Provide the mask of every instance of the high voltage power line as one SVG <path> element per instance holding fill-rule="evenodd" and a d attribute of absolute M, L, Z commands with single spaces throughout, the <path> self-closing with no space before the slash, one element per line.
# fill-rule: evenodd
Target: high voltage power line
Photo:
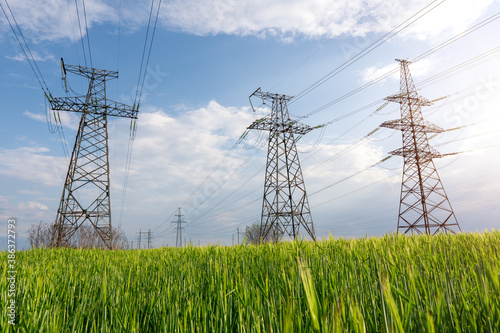
<path fill-rule="evenodd" d="M 347 61 L 330 72 L 294 96 L 290 104 L 298 100 L 338 74 L 362 58 L 399 33 L 445 2 L 445 0 L 441 1 L 433 7 L 430 7 L 438 1 L 436 0 L 430 3 L 421 9 L 416 13 L 384 35 L 369 45 Z"/>
<path fill-rule="evenodd" d="M 87 41 L 87 46 L 90 65 L 90 67 L 93 67 L 92 58 L 92 56 L 90 44 L 90 39 L 89 35 L 87 18 L 86 11 L 85 0 L 82 0 L 82 4 L 84 17 L 85 29 L 85 33 Z M 80 17 L 78 2 L 79 1 L 75 0 L 75 4 L 78 21 L 79 28 L 84 58 L 86 68 L 87 66 L 88 68 L 87 62 L 87 58 L 85 50 L 84 41 Z"/>
<path fill-rule="evenodd" d="M 44 92 L 46 91 L 49 96 L 51 96 L 47 86 L 33 56 L 15 19 L 6 0 L 5 1 L 13 19 L 12 23 L 2 5 L 2 10 L 7 18 L 8 22 L 18 41 L 25 56 L 41 87 Z M 496 56 L 500 50 L 500 46 L 489 51 L 466 61 L 454 67 L 428 78 L 422 82 L 422 86 L 428 83 L 451 74 L 451 73 L 455 73 L 474 63 L 487 60 L 491 57 Z M 152 37 L 149 46 L 149 51 L 147 54 L 147 58 L 145 58 L 146 51 L 146 46 L 150 29 L 150 24 L 152 20 L 153 5 L 156 1 L 152 0 L 146 36 L 141 64 L 141 68 L 139 74 L 138 85 L 136 95 L 137 106 L 139 105 L 141 96 L 150 55 L 151 55 Z M 464 37 L 474 31 L 498 19 L 500 14 L 496 13 L 495 15 L 489 17 L 488 19 L 484 20 L 470 28 L 460 34 L 428 51 L 415 58 L 415 60 L 419 60 Z M 196 193 L 202 189 L 205 184 L 209 181 L 217 170 L 227 161 L 229 157 L 236 149 L 238 145 L 244 144 L 245 132 L 242 136 L 233 147 L 226 154 L 223 158 L 203 181 L 198 186 L 186 200 L 185 203 L 189 201 Z M 354 110 L 347 114 L 339 116 L 326 123 L 323 124 L 317 127 L 324 131 L 326 126 L 339 121 L 370 108 L 375 106 L 379 101 L 370 104 L 361 109 Z M 85 17 L 85 26 L 89 59 L 92 66 L 92 62 L 90 48 L 90 40 L 88 32 L 88 28 L 85 7 L 85 1 L 82 0 L 84 19 Z M 207 213 L 213 212 L 219 204 L 224 202 L 232 196 L 239 189 L 244 185 L 240 185 L 239 187 L 221 200 L 216 204 L 211 206 Z M 155 30 L 161 3 L 161 0 L 160 0 L 156 12 L 156 19 L 154 22 L 154 27 L 152 33 L 153 38 Z M 257 149 L 252 156 L 251 156 L 238 168 L 234 174 L 243 168 L 257 152 L 257 151 L 261 149 Z M 130 154 L 131 148 L 129 148 L 127 155 L 126 171 L 130 169 Z M 218 186 L 215 191 L 211 193 L 211 196 L 215 194 L 220 188 L 226 184 L 230 177 L 225 179 L 225 181 Z M 84 57 L 86 57 L 85 47 L 83 43 L 82 28 L 80 25 L 80 32 Z M 204 202 L 211 197 L 206 197 L 203 202 L 188 213 L 187 215 L 193 214 Z M 320 110 L 317 109 L 299 118 L 306 118 L 315 113 L 325 109 Z M 124 189 L 127 187 L 128 175 L 128 171 L 125 172 Z M 313 144 L 313 150 L 318 146 L 322 138 L 321 134 L 317 144 Z M 78 2 L 75 0 L 75 5 L 79 21 L 80 17 L 78 13 Z M 295 100 L 300 98 L 309 92 L 303 91 L 306 93 L 297 95 Z M 199 215 L 193 222 L 205 217 L 206 216 Z M 142 76 L 142 70 L 145 59 L 147 59 L 144 69 L 144 73 Z M 438 1 L 436 0 L 422 9 L 419 13 L 432 4 Z M 324 161 L 319 167 L 315 165 L 315 168 L 319 168 L 322 165 L 329 162 Z M 122 198 L 122 210 L 123 212 L 124 195 Z M 431 9 L 429 11 L 440 5 L 443 1 L 442 1 Z M 461 128 L 472 125 L 474 124 L 470 124 L 459 127 Z M 60 122 L 56 121 L 56 126 L 60 126 Z M 442 144 L 442 145 L 458 140 L 453 140 Z M 64 136 L 64 133 L 59 132 L 59 136 Z M 389 35 L 389 33 L 381 37 L 383 38 Z M 25 48 L 23 48 L 23 43 L 20 41 L 24 41 Z M 16 33 L 15 25 L 17 27 L 18 33 Z M 368 139 L 364 137 L 359 140 L 363 140 Z M 250 178 L 251 181 L 257 174 Z M 390 33 L 395 32 L 394 28 Z M 352 95 L 344 97 L 346 98 L 352 96 Z M 133 127 L 135 132 L 135 123 Z M 402 23 L 408 22 L 409 19 Z M 355 145 L 359 145 L 358 141 Z M 388 77 L 386 75 L 382 78 Z M 401 30 L 407 27 L 407 26 L 401 29 Z M 330 72 L 329 75 L 334 72 Z M 142 85 L 139 84 L 142 81 Z M 328 107 L 334 104 L 334 103 L 328 106 Z M 374 114 L 372 114 L 367 117 L 369 117 Z M 350 149 L 354 149 L 351 146 Z M 412 18 L 415 17 L 416 13 Z M 50 115 L 48 118 L 51 119 Z M 410 24 L 414 22 L 413 20 Z M 373 84 L 377 82 L 376 80 Z M 365 54 L 360 57 L 363 57 Z"/>
<path fill-rule="evenodd" d="M 320 206 L 340 199 L 352 194 L 381 183 L 387 181 L 391 177 L 387 177 L 382 179 L 363 186 L 357 189 L 327 200 L 321 203 L 311 206 L 311 208 L 315 208 Z M 383 160 L 378 161 L 380 162 L 375 163 L 368 167 L 364 169 L 360 170 L 353 174 L 345 177 L 326 187 L 327 188 L 322 188 L 314 193 L 309 196 L 316 194 L 325 189 L 333 187 L 346 181 L 352 178 L 373 168 L 373 167 L 380 166 Z M 234 227 L 243 225 L 253 220 L 257 220 L 259 218 L 257 217 L 251 217 L 246 219 L 241 222 L 236 223 L 226 227 L 214 226 L 219 229 L 215 232 L 208 233 L 211 235 L 224 233 L 224 230 L 229 230 L 234 228 Z M 500 146 L 500 144 L 482 147 L 471 150 L 464 151 L 458 153 L 466 153 Z M 230 213 L 235 212 L 245 207 L 241 206 L 226 213 Z M 194 235 L 207 235 L 207 231 L 202 234 L 200 233 L 191 233 Z M 256 203 L 262 199 L 259 197 L 250 203 Z M 443 156 L 448 156 L 452 154 L 443 154 Z M 218 215 L 213 216 L 208 218 L 214 218 Z M 395 168 L 400 169 L 401 167 Z M 259 190 L 260 188 L 256 189 Z"/>
<path fill-rule="evenodd" d="M 470 28 L 440 44 L 428 51 L 415 58 L 417 61 L 443 48 L 486 25 L 494 21 L 500 17 L 500 13 L 497 13 L 480 22 Z M 384 79 L 390 75 L 395 74 L 396 71 L 391 71 L 385 74 L 380 77 L 353 91 L 313 111 L 312 111 L 305 115 L 298 118 L 298 120 L 309 117 L 309 116 L 325 109 L 331 106 L 369 86 Z M 463 68 L 483 58 L 494 55 L 498 52 L 498 48 L 489 51 L 454 67 L 449 69 L 449 70 L 438 74 L 428 79 L 422 83 L 426 84 L 435 79 L 449 74 L 450 73 Z M 338 117 L 326 123 L 317 126 L 314 128 L 319 128 L 323 126 L 326 126 L 350 116 L 363 111 L 368 108 L 372 107 L 383 100 L 379 100 L 356 110 Z M 381 108 L 385 106 L 384 104 Z"/>
<path fill-rule="evenodd" d="M 261 150 L 264 144 L 260 144 L 258 148 L 235 170 L 234 170 L 226 177 L 222 181 L 210 194 L 206 195 L 202 201 L 192 208 L 186 216 L 186 219 L 193 214 L 201 206 L 209 199 L 223 186 L 241 170 L 244 166 L 248 164 L 251 159 Z M 212 175 L 220 166 L 222 161 L 220 161 L 216 167 L 212 171 L 203 181 L 202 184 L 204 184 L 210 179 Z M 201 185 L 194 191 L 191 194 L 184 202 L 185 205 L 197 192 L 204 185 Z M 159 229 L 162 225 L 166 224 L 169 219 L 176 213 L 174 212 L 171 216 L 162 223 L 157 226 L 155 230 Z M 201 215 L 190 222 L 190 227 L 197 224 L 192 224 L 201 218 Z M 243 134 L 238 141 L 238 145 L 241 141 L 243 136 Z M 237 144 L 236 143 L 231 151 L 236 148 Z M 230 155 L 227 152 L 225 156 L 226 158 Z M 253 178 L 258 174 L 256 173 L 250 178 Z M 249 180 L 243 183 L 246 184 Z M 240 189 L 243 185 L 237 188 Z M 263 168 L 259 170 L 260 172 Z M 236 190 L 232 192 L 233 194 Z M 225 160 L 225 158 L 222 159 Z"/>
<path fill-rule="evenodd" d="M 323 162 L 319 164 L 317 164 L 313 167 L 305 171 L 306 174 L 317 170 L 325 165 L 330 162 L 340 157 L 346 153 L 354 149 L 368 139 L 374 134 L 382 128 L 377 127 L 359 139 L 355 143 L 350 145 L 329 158 Z M 495 117 L 491 118 L 464 125 L 457 127 L 451 128 L 444 131 L 447 132 L 453 131 L 476 125 L 484 122 L 499 118 Z M 445 143 L 439 144 L 437 145 L 442 145 L 461 140 L 460 138 L 455 140 L 450 140 Z M 338 136 L 342 137 L 346 132 Z M 484 134 L 489 134 L 488 132 Z M 432 139 L 433 137 L 428 138 Z"/>
<path fill-rule="evenodd" d="M 431 55 L 445 47 L 448 46 L 457 41 L 500 18 L 500 12 L 497 13 L 489 17 L 469 28 L 449 39 L 441 43 L 427 51 L 410 60 L 414 63 L 422 59 Z M 398 68 L 396 68 L 382 75 L 351 91 L 304 115 L 299 117 L 298 120 L 304 119 L 309 117 L 334 105 L 350 97 L 384 79 L 393 75 L 398 72 Z"/>
<path fill-rule="evenodd" d="M 7 9 L 0 3 L 1 8 L 20 47 L 53 110 L 83 111 L 75 147 L 81 154 L 80 147 L 83 143 L 93 145 L 104 145 L 94 149 L 87 147 L 82 148 L 81 158 L 86 158 L 99 165 L 100 176 L 89 177 L 92 171 L 84 170 L 88 163 L 79 165 L 78 159 L 81 155 L 73 150 L 71 167 L 68 173 L 62 200 L 56 221 L 57 229 L 57 234 L 54 239 L 56 246 L 67 243 L 81 222 L 79 217 L 75 217 L 78 212 L 74 211 L 75 203 L 79 204 L 80 200 L 78 190 L 73 193 L 72 188 L 74 182 L 83 181 L 82 185 L 77 185 L 76 189 L 91 183 L 100 183 L 95 186 L 104 191 L 95 202 L 101 212 L 97 214 L 97 220 L 92 223 L 107 246 L 109 246 L 111 228 L 109 208 L 109 171 L 108 158 L 107 123 L 106 114 L 122 116 L 127 116 L 121 111 L 129 108 L 122 104 L 107 100 L 105 90 L 104 77 L 117 78 L 118 72 L 93 69 L 93 64 L 86 9 L 85 0 L 82 0 L 82 5 L 87 47 L 87 51 L 84 41 L 78 0 L 74 0 L 85 64 L 87 67 L 87 53 L 91 68 L 76 66 L 65 66 L 61 59 L 64 85 L 64 89 L 68 94 L 68 88 L 76 95 L 66 81 L 66 71 L 72 71 L 87 78 L 90 82 L 89 91 L 86 98 L 82 99 L 78 97 L 54 98 L 50 91 L 8 2 L 4 0 Z M 138 112 L 151 52 L 161 4 L 159 0 L 153 29 L 150 40 L 148 38 L 154 1 L 152 0 L 150 16 L 139 73 L 138 85 L 133 108 L 134 115 Z M 135 136 L 136 124 L 132 119 L 125 172 L 120 219 L 122 214 L 126 191 L 130 166 L 132 143 Z M 49 132 L 53 133 L 58 132 L 60 139 L 63 144 L 63 153 L 68 157 L 60 115 L 54 112 L 55 128 L 52 124 L 52 119 L 45 109 Z M 89 207 L 88 212 L 82 215 L 92 219 L 95 212 Z M 97 110 L 103 102 L 105 112 L 101 113 Z M 88 115 L 94 119 L 89 122 L 82 121 Z M 101 179 L 101 175 L 107 175 L 107 181 Z M 145 50 L 149 43 L 147 57 Z M 104 122 L 104 130 L 99 126 Z M 64 199 L 67 190 L 69 197 Z M 70 204 L 62 204 L 63 200 Z M 144 72 L 141 70 L 145 63 Z M 73 173 L 77 170 L 78 176 Z"/>
<path fill-rule="evenodd" d="M 158 0 L 156 11 L 156 15 L 154 20 L 154 24 L 151 33 L 151 37 L 149 37 L 152 17 L 155 0 L 152 0 L 149 15 L 148 21 L 148 25 L 146 31 L 146 35 L 143 48 L 139 73 L 135 98 L 134 101 L 134 105 L 137 105 L 137 109 L 139 107 L 144 87 L 147 70 L 149 63 L 151 53 L 157 25 L 162 1 Z M 147 57 L 146 54 L 146 50 L 148 50 Z M 142 70 L 144 65 L 144 73 Z M 145 59 L 146 60 L 145 65 L 144 63 Z"/>
<path fill-rule="evenodd" d="M 313 192 L 309 195 L 311 197 L 323 191 L 336 186 L 382 164 L 392 157 L 388 156 L 352 174 L 338 180 L 333 183 L 319 189 Z M 315 205 L 311 205 L 311 209 L 322 205 L 345 197 L 351 194 L 356 193 L 367 188 L 381 183 L 391 178 L 387 177 L 382 179 L 381 179 L 357 189 Z M 443 157 L 472 152 L 485 149 L 488 149 L 500 146 L 500 143 L 495 145 L 492 145 L 454 153 L 444 154 L 442 155 Z M 236 226 L 245 224 L 249 220 L 255 220 L 259 217 L 251 217 L 242 222 L 221 229 L 220 226 L 213 226 L 218 228 L 218 232 L 224 230 L 228 230 Z M 202 216 L 209 220 L 205 222 L 197 223 L 196 226 L 203 224 L 208 223 L 210 219 L 215 218 L 221 214 L 215 214 L 210 216 Z M 240 206 L 230 211 L 227 211 L 223 214 L 230 214 L 238 211 L 244 208 L 241 204 Z M 243 196 L 251 195 L 261 188 L 259 186 L 258 188 Z M 256 203 L 262 199 L 259 197 L 249 203 Z M 233 201 L 233 203 L 237 202 L 243 197 L 241 197 Z M 446 143 L 449 143 L 461 140 L 461 139 L 457 140 L 453 140 Z M 215 209 L 216 205 L 210 209 Z M 201 216 L 195 220 L 199 220 Z M 203 235 L 207 235 L 206 231 Z M 399 167 L 395 169 L 401 169 Z"/>
<path fill-rule="evenodd" d="M 150 59 L 159 15 L 161 6 L 161 0 L 159 0 L 157 4 L 156 15 L 154 21 L 154 25 L 151 33 L 151 37 L 149 37 L 152 17 L 155 0 L 152 0 L 151 3 L 148 21 L 142 54 L 137 83 L 136 92 L 134 99 L 133 107 L 139 110 L 142 95 Z M 135 139 L 137 128 L 137 120 L 131 119 L 129 139 L 127 150 L 122 195 L 120 209 L 119 223 L 121 223 L 124 209 L 128 184 L 134 139 Z M 147 57 L 146 54 L 146 50 L 148 50 Z"/>
<path fill-rule="evenodd" d="M 387 156 L 386 158 L 382 159 L 375 163 L 367 167 L 341 179 L 331 184 L 317 190 L 311 193 L 310 196 L 313 196 L 325 190 L 340 184 L 373 168 L 380 165 L 391 158 L 391 156 Z M 342 198 L 346 196 L 382 182 L 389 178 L 384 178 L 383 180 L 377 181 L 361 188 L 344 194 L 320 204 L 312 206 L 311 208 Z M 477 150 L 488 149 L 500 145 L 494 145 L 490 146 L 484 147 L 479 147 L 473 150 L 468 150 L 466 151 L 448 154 L 443 154 L 443 156 L 448 156 L 475 151 Z M 239 207 L 234 209 L 230 211 L 225 212 L 224 214 L 231 214 L 245 207 L 240 205 Z M 217 217 L 220 214 L 215 214 L 211 216 L 203 216 L 204 218 L 208 219 Z M 260 189 L 260 186 L 258 188 L 243 196 L 245 197 L 254 193 Z M 259 198 L 251 201 L 250 203 L 255 203 L 261 200 L 260 196 Z M 241 226 L 244 222 L 225 228 L 226 229 L 232 228 L 237 225 Z M 213 206 L 210 210 L 212 210 L 219 204 L 225 200 L 221 200 L 219 203 Z M 233 201 L 233 203 L 237 202 L 244 197 L 241 197 Z M 198 225 L 208 223 L 208 221 L 204 222 L 195 224 Z M 449 143 L 461 140 L 461 139 L 446 142 Z M 194 220 L 195 221 L 199 220 L 202 216 L 201 216 Z M 253 217 L 249 219 L 254 220 L 257 218 Z M 305 172 L 306 175 L 309 172 Z M 224 229 L 219 229 L 219 231 Z"/>
<path fill-rule="evenodd" d="M 373 42 L 341 65 L 337 67 L 330 72 L 301 91 L 297 94 L 295 94 L 293 99 L 290 104 L 301 98 L 350 66 L 377 48 L 382 44 L 390 39 L 414 23 L 419 19 L 433 10 L 446 1 L 442 1 L 428 10 L 426 10 L 439 0 L 436 0 L 431 2 L 407 19 L 375 41 Z M 298 65 L 291 70 L 287 75 L 276 84 L 273 88 L 283 81 L 288 77 L 323 47 L 330 40 L 328 40 L 317 49 Z"/>
<path fill-rule="evenodd" d="M 0 7 L 5 16 L 10 27 L 16 39 L 38 82 L 42 90 L 46 95 L 50 95 L 50 92 L 41 72 L 26 41 L 26 40 L 14 15 L 7 0 L 4 0 L 6 5 L 8 9 L 9 15 L 6 11 L 0 2 Z M 16 29 L 14 27 L 11 20 L 14 22 Z"/>
<path fill-rule="evenodd" d="M 354 174 L 331 185 L 327 186 L 328 188 L 345 181 L 361 173 L 366 171 L 371 168 L 378 165 L 383 162 L 389 158 L 386 158 L 374 164 L 367 168 L 357 172 Z M 447 70 L 443 72 L 450 73 L 458 70 L 462 68 L 464 64 L 468 65 L 475 61 L 482 59 L 482 54 L 469 60 L 465 62 L 458 66 L 453 67 L 452 70 Z M 363 141 L 369 136 L 375 133 L 377 129 L 369 133 L 359 141 L 353 146 L 348 146 L 345 150 L 340 152 L 333 157 L 338 157 L 343 153 L 352 149 Z M 442 75 L 438 74 L 425 81 L 427 83 L 442 77 Z M 226 199 L 223 199 L 217 204 L 211 207 L 210 210 L 211 212 L 218 205 Z M 373 107 L 381 101 L 376 102 L 368 105 L 368 106 Z M 484 54 L 487 55 L 492 53 L 489 51 Z M 382 108 L 378 108 L 374 113 L 380 110 Z M 307 170 L 306 173 L 313 171 L 311 170 Z M 444 154 L 445 157 L 451 154 Z M 201 216 L 196 219 L 196 220 L 200 220 Z M 315 194 L 319 191 L 312 193 L 311 195 Z M 448 131 L 457 130 L 455 129 L 451 129 Z M 474 124 L 469 124 L 468 127 Z M 367 109 L 368 107 L 362 108 Z M 321 191 L 325 189 L 324 187 Z M 231 197 L 227 196 L 226 198 Z M 239 210 L 239 208 L 235 210 Z M 317 169 L 317 167 L 314 168 Z"/>
<path fill-rule="evenodd" d="M 470 59 L 462 63 L 426 79 L 422 83 L 426 84 L 450 74 L 454 72 L 463 70 L 467 66 L 471 65 L 479 61 L 496 54 L 499 50 L 496 48 L 480 55 Z M 374 107 L 384 100 L 379 100 L 350 112 L 343 115 L 337 117 L 319 126 L 326 126 L 350 116 L 356 114 L 365 110 Z M 387 102 L 381 106 L 360 121 L 356 124 L 338 136 L 338 137 L 342 137 L 354 128 L 384 108 L 387 104 Z M 451 96 L 445 96 L 432 101 L 435 102 L 449 97 Z M 459 92 L 455 93 L 459 95 Z M 421 83 L 418 84 L 421 86 Z"/>
<path fill-rule="evenodd" d="M 30 48 L 14 15 L 7 0 L 4 0 L 8 10 L 8 14 L 0 2 L 0 6 L 15 37 L 23 53 L 43 92 L 45 105 L 47 100 L 52 96 L 44 78 Z M 66 145 L 67 141 L 64 134 L 59 115 L 54 114 L 55 128 L 52 125 L 52 120 L 47 108 L 45 106 L 46 117 L 48 129 L 50 133 L 58 132 L 59 137 L 65 157 L 68 161 L 69 157 L 69 153 Z M 16 25 L 14 29 L 13 23 Z"/>
<path fill-rule="evenodd" d="M 310 197 L 325 190 L 340 184 L 373 168 L 379 166 L 390 158 L 389 156 L 373 164 L 368 167 L 358 171 L 333 183 L 311 193 Z M 310 208 L 313 208 L 342 198 L 346 196 L 360 191 L 369 187 L 381 183 L 389 178 L 384 178 L 384 179 L 377 181 L 353 191 L 347 193 L 328 200 L 320 204 L 314 205 Z M 252 217 L 244 221 L 221 229 L 220 226 L 213 226 L 218 228 L 218 233 L 224 230 L 228 230 L 236 226 L 240 226 L 251 220 L 255 220 L 259 217 Z M 194 224 L 192 224 L 197 226 L 208 223 L 212 219 L 221 215 L 219 214 L 214 214 L 210 216 L 202 215 L 193 221 L 197 221 L 202 217 L 207 221 Z M 495 147 L 500 145 L 492 145 L 494 146 L 481 147 L 471 150 L 450 154 L 443 154 L 443 156 L 448 156 L 460 153 L 465 153 Z M 230 204 L 226 206 L 239 202 L 242 198 L 252 194 L 261 189 L 259 187 L 245 195 L 235 200 Z M 244 208 L 246 206 L 240 205 L 240 206 L 229 211 L 225 211 L 224 215 L 232 214 Z M 256 203 L 262 199 L 259 197 L 247 204 Z M 210 209 L 211 212 L 220 202 Z M 225 208 L 221 206 L 218 210 Z M 203 235 L 207 235 L 206 231 Z M 191 233 L 194 235 L 197 233 Z M 212 235 L 215 233 L 209 233 Z"/>
<path fill-rule="evenodd" d="M 428 83 L 434 80 L 436 80 L 442 77 L 442 73 L 450 74 L 451 73 L 463 69 L 464 67 L 484 58 L 484 57 L 489 56 L 498 52 L 498 48 L 496 48 L 477 56 L 472 58 L 458 65 L 451 68 L 431 77 L 431 78 L 425 80 L 424 83 Z M 341 120 L 365 110 L 380 104 L 384 100 L 379 100 L 365 106 L 350 112 L 341 116 L 339 116 L 326 123 L 320 126 L 326 126 Z M 241 141 L 241 136 L 236 144 L 228 151 L 224 157 L 204 180 L 191 195 L 190 198 L 208 181 L 213 173 L 220 167 L 224 160 L 228 158 L 229 154 L 235 150 L 237 144 Z M 358 145 L 368 137 L 374 133 L 370 132 L 355 145 Z M 376 112 L 381 110 L 381 107 L 373 112 L 364 119 L 366 119 L 376 113 Z M 323 163 L 313 169 L 316 169 L 325 164 Z M 351 150 L 355 147 L 348 147 L 347 150 Z M 213 191 L 211 195 L 215 194 Z M 310 173 L 310 170 L 306 171 Z M 343 152 L 337 153 L 342 154 Z M 186 202 L 190 199 L 189 199 L 184 202 Z M 206 201 L 207 197 L 204 201 Z M 376 131 L 377 129 L 373 130 Z M 191 212 L 187 213 L 190 214 Z"/>
<path fill-rule="evenodd" d="M 317 87 L 318 86 L 355 62 L 381 44 L 388 40 L 401 31 L 437 7 L 444 2 L 444 0 L 428 10 L 427 9 L 438 0 L 432 2 L 420 10 L 418 12 L 373 43 L 345 63 L 334 70 L 300 93 L 291 101 L 296 100 Z M 186 200 L 183 205 L 191 199 L 194 195 L 204 184 L 218 168 L 223 161 L 233 151 L 235 146 L 233 146 L 223 159 L 191 194 Z M 306 118 L 310 115 L 309 114 L 299 118 L 299 119 Z M 322 110 L 315 110 L 313 113 L 318 112 Z M 409 22 L 406 26 L 402 26 L 408 22 Z M 344 98 L 350 97 L 348 95 Z"/>

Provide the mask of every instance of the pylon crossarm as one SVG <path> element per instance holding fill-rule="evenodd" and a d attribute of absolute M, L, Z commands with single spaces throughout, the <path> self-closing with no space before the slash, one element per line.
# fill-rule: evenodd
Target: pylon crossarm
<path fill-rule="evenodd" d="M 387 121 L 378 126 L 397 130 L 404 131 L 409 130 L 409 125 L 415 132 L 424 133 L 442 133 L 446 131 L 442 128 L 425 120 L 417 124 L 412 125 L 408 124 L 402 119 L 397 119 L 399 120 Z"/>
<path fill-rule="evenodd" d="M 118 78 L 118 71 L 103 70 L 92 68 L 85 67 L 77 65 L 70 65 L 63 63 L 63 69 L 65 73 L 64 74 L 68 72 L 74 74 L 90 78 L 94 77 L 100 79 L 106 78 L 109 79 Z"/>
<path fill-rule="evenodd" d="M 429 150 L 418 150 L 420 161 L 422 163 L 433 158 L 439 158 L 443 156 L 433 148 L 428 146 Z M 397 156 L 407 157 L 416 156 L 415 154 L 415 150 L 410 148 L 407 148 L 403 147 L 389 152 L 389 154 Z"/>
<path fill-rule="evenodd" d="M 304 135 L 310 132 L 313 128 L 307 125 L 298 123 L 293 121 L 288 122 L 284 124 L 276 123 L 276 121 L 272 119 L 268 118 L 263 118 L 253 122 L 248 128 L 249 129 L 270 131 L 274 132 L 283 133 L 290 133 L 295 134 Z"/>
<path fill-rule="evenodd" d="M 294 96 L 282 95 L 274 93 L 266 92 L 262 93 L 260 90 L 261 99 L 266 100 L 272 103 L 278 100 L 280 100 L 286 102 L 290 101 L 293 97 Z M 257 95 L 256 93 L 253 94 Z"/>
<path fill-rule="evenodd" d="M 422 97 L 417 94 L 413 94 L 403 93 L 405 94 L 400 94 L 384 98 L 384 100 L 392 102 L 401 103 L 399 104 L 407 103 L 411 103 L 412 105 L 419 106 L 430 106 L 434 103 Z"/>
<path fill-rule="evenodd" d="M 122 103 L 117 102 L 109 100 L 105 100 L 105 104 L 102 107 L 107 110 L 106 111 L 107 115 L 119 117 L 123 117 L 127 118 L 136 119 L 138 118 L 138 105 L 134 108 Z"/>
<path fill-rule="evenodd" d="M 138 119 L 138 111 L 127 105 L 109 100 L 98 100 L 98 101 L 91 99 L 88 103 L 86 97 L 56 97 L 49 100 L 52 110 L 57 111 L 65 111 L 85 113 L 89 113 L 99 115 L 106 115 L 127 118 Z"/>

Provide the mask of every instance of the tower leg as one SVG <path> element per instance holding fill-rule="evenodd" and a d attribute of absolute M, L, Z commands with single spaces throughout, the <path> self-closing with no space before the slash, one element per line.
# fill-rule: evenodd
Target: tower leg
<path fill-rule="evenodd" d="M 448 232 L 455 233 L 453 229 L 456 227 L 461 230 L 443 186 L 433 161 L 431 160 L 415 162 L 411 156 L 405 159 L 403 174 L 403 179 L 398 222 L 398 231 L 405 234 L 412 233 L 432 235 L 441 232 Z"/>
<path fill-rule="evenodd" d="M 109 183 L 109 165 L 107 119 L 106 114 L 83 113 L 80 122 L 74 146 L 55 223 L 53 238 L 53 245 L 57 247 L 62 246 L 78 246 L 78 244 L 72 244 L 70 240 L 83 224 L 87 223 L 91 225 L 99 237 L 99 241 L 94 246 L 111 248 L 111 223 Z"/>
<path fill-rule="evenodd" d="M 314 241 L 315 235 L 313 223 L 300 164 L 293 133 L 282 131 L 271 131 L 268 143 L 268 150 L 261 220 L 261 241 L 271 238 L 276 242 L 285 234 L 294 240 L 298 235 L 301 226 Z M 287 113 L 284 116 L 284 121 L 289 121 Z M 276 111 L 279 117 L 280 112 L 280 105 Z M 282 120 L 276 120 L 283 124 L 287 124 Z"/>

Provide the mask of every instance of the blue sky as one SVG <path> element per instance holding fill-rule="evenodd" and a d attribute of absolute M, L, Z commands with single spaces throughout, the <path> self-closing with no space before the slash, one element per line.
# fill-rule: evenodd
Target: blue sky
<path fill-rule="evenodd" d="M 462 0 L 363 1 L 359 0 L 315 1 L 217 1 L 176 0 L 162 2 L 143 95 L 124 203 L 122 199 L 130 120 L 112 119 L 109 126 L 112 216 L 113 225 L 120 224 L 132 241 L 139 230 L 154 230 L 154 245 L 175 244 L 175 234 L 171 224 L 178 206 L 187 220 L 184 236 L 195 244 L 231 244 L 236 230 L 259 221 L 266 152 L 265 137 L 252 132 L 197 191 L 193 193 L 254 119 L 247 97 L 256 89 L 295 96 L 424 8 L 434 9 L 331 79 L 288 106 L 291 114 L 300 117 L 363 86 L 398 66 L 394 59 L 413 59 L 499 12 L 500 2 L 491 0 L 468 1 Z M 498 109 L 500 97 L 499 19 L 488 24 L 412 64 L 410 68 L 421 95 L 431 100 L 450 95 L 423 110 L 425 118 L 446 129 L 473 124 L 461 130 L 446 132 L 431 140 L 431 144 L 442 153 L 470 151 L 434 161 L 463 231 L 483 230 L 500 227 L 499 180 L 500 145 Z M 366 140 L 359 140 L 383 122 L 400 117 L 397 104 L 390 104 L 374 114 L 382 102 L 308 134 L 297 143 L 317 236 L 356 237 L 395 232 L 403 159 L 396 157 L 325 190 L 321 190 L 385 158 L 389 152 L 401 146 L 401 133 L 382 128 Z M 1 234 L 6 234 L 7 218 L 18 218 L 19 247 L 26 247 L 25 230 L 37 221 L 54 222 L 68 163 L 64 150 L 72 150 L 79 117 L 75 114 L 60 113 L 65 140 L 47 130 L 45 98 L 4 17 L 0 15 L 0 90 L 2 121 L 0 125 L 0 204 Z M 119 79 L 108 84 L 109 98 L 133 104 L 151 2 L 85 0 L 92 63 L 95 68 L 119 70 Z M 53 96 L 62 96 L 59 57 L 69 64 L 84 64 L 81 35 L 87 48 L 87 31 L 80 33 L 74 1 L 54 0 L 46 2 L 10 0 L 10 6 Z M 396 73 L 300 121 L 310 125 L 324 124 L 399 91 L 399 77 Z M 86 83 L 68 75 L 73 90 L 84 93 Z M 473 59 L 478 60 L 437 78 L 432 77 Z M 83 26 L 82 2 L 77 1 Z M 2 235 L 0 247 L 5 249 L 6 241 Z"/>

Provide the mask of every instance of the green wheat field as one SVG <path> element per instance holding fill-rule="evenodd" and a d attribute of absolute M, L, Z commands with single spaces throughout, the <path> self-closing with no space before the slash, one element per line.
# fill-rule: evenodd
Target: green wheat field
<path fill-rule="evenodd" d="M 17 252 L 16 263 L 17 269 L 16 326 L 8 325 L 6 306 L 3 302 L 0 326 L 2 332 L 392 332 L 500 332 L 500 231 L 492 232 L 429 236 L 388 236 L 356 239 L 331 239 L 315 242 L 300 241 L 271 244 L 228 247 L 216 246 L 117 251 L 61 249 L 40 249 Z M 7 265 L 2 265 L 1 298 L 7 300 Z M 7 263 L 7 251 L 1 252 L 2 262 Z"/>

